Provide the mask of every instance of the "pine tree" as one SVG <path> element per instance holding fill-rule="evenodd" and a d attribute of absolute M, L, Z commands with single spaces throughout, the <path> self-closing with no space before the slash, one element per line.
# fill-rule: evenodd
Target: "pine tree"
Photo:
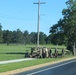
<path fill-rule="evenodd" d="M 3 41 L 3 38 L 2 27 L 0 22 L 0 43 L 4 42 Z"/>

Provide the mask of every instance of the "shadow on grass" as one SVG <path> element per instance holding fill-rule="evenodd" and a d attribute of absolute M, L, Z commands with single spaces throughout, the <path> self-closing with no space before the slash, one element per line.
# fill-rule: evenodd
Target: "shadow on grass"
<path fill-rule="evenodd" d="M 26 54 L 23 52 L 6 52 L 4 53 L 0 53 L 1 54 Z"/>

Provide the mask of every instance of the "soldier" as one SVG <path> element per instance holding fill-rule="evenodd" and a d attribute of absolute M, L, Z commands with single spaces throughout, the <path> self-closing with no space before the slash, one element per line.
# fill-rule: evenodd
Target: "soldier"
<path fill-rule="evenodd" d="M 75 55 L 75 46 L 73 46 L 73 50 L 72 53 L 74 57 Z"/>
<path fill-rule="evenodd" d="M 48 50 L 49 49 L 45 48 L 46 53 L 46 57 L 47 59 L 49 55 L 48 54 Z"/>
<path fill-rule="evenodd" d="M 65 49 L 63 47 L 62 52 L 62 56 L 66 55 L 65 54 Z"/>
<path fill-rule="evenodd" d="M 42 50 L 42 57 L 45 58 L 46 56 L 46 52 L 44 47 Z"/>
<path fill-rule="evenodd" d="M 52 54 L 52 50 L 50 48 L 49 53 L 49 57 L 53 58 L 51 57 L 53 57 Z"/>
<path fill-rule="evenodd" d="M 31 48 L 31 55 L 32 55 L 34 48 Z"/>
<path fill-rule="evenodd" d="M 38 49 L 40 50 L 40 54 L 39 57 L 42 58 L 43 57 L 42 54 L 42 48 Z"/>
<path fill-rule="evenodd" d="M 30 56 L 28 52 L 28 50 L 26 50 L 25 57 L 29 57 Z"/>
<path fill-rule="evenodd" d="M 57 59 L 58 55 L 58 51 L 56 47 L 55 49 L 55 56 Z"/>

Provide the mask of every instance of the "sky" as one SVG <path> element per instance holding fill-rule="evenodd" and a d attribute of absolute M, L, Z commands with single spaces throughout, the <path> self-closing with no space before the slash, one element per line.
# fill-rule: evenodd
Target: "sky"
<path fill-rule="evenodd" d="M 22 31 L 23 31 L 27 30 L 29 33 L 33 32 L 37 32 L 38 15 L 38 4 L 33 4 L 38 2 L 38 0 L 0 0 L 0 22 L 2 26 L 2 30 L 9 30 L 13 31 L 18 29 L 18 28 Z M 40 7 L 40 31 L 45 33 L 45 34 L 49 35 L 49 33 L 50 27 L 57 23 L 57 20 L 58 22 L 60 18 L 63 18 L 62 11 L 63 9 L 67 7 L 65 3 L 67 0 L 40 0 L 40 2 L 45 2 L 45 4 L 41 4 Z"/>

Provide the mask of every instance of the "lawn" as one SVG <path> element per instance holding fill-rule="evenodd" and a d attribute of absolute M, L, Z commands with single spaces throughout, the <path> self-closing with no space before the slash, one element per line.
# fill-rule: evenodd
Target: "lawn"
<path fill-rule="evenodd" d="M 66 56 L 62 58 L 48 58 L 42 59 L 44 58 L 40 59 L 32 60 L 20 62 L 7 64 L 1 65 L 0 66 L 0 73 L 3 72 L 14 70 L 27 67 L 36 65 L 45 63 L 50 62 L 51 64 L 52 61 L 56 62 L 58 60 L 65 59 L 66 58 L 73 57 L 71 54 L 70 56 Z"/>
<path fill-rule="evenodd" d="M 31 47 L 35 47 L 37 45 L 17 45 L 13 44 L 15 45 L 12 44 L 8 46 L 5 44 L 0 44 L 0 61 L 7 60 L 17 59 L 24 58 L 24 57 L 26 50 L 29 50 L 30 52 Z M 46 58 L 42 59 L 44 58 L 40 59 L 32 60 L 20 62 L 7 64 L 0 65 L 0 72 L 4 72 L 17 69 L 26 67 L 40 64 L 54 61 L 56 62 L 58 60 L 64 59 L 65 58 L 72 57 L 72 55 L 68 55 L 62 58 Z M 55 47 L 56 49 L 56 46 L 54 45 L 39 45 L 42 47 L 52 48 L 53 51 Z M 60 49 L 65 48 L 65 46 L 57 46 L 58 50 L 62 50 Z"/>
<path fill-rule="evenodd" d="M 36 45 L 21 45 L 11 44 L 8 46 L 5 44 L 0 44 L 0 61 L 7 60 L 17 59 L 24 58 L 26 50 L 30 51 L 31 47 L 36 47 Z M 54 45 L 39 45 L 42 47 L 53 48 L 53 49 L 57 47 Z M 66 47 L 64 46 L 58 46 L 59 49 Z"/>
<path fill-rule="evenodd" d="M 1 44 L 0 47 L 0 61 L 5 60 L 10 60 L 15 59 L 24 58 L 26 50 L 30 50 L 30 47 L 25 45 L 14 45 L 12 44 L 8 46 L 5 44 Z"/>

